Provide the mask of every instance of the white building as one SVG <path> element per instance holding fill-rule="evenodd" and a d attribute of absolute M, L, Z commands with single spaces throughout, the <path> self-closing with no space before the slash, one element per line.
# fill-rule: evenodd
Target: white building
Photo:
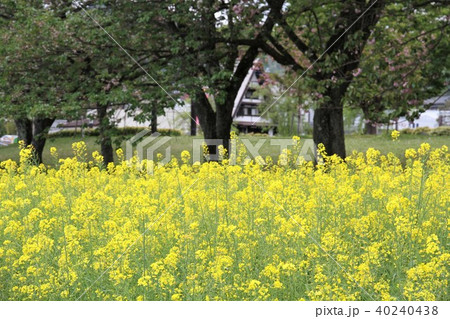
<path fill-rule="evenodd" d="M 165 114 L 157 117 L 157 125 L 158 129 L 170 129 L 179 130 L 183 133 L 188 134 L 190 127 L 190 105 L 183 106 L 177 105 L 173 108 L 169 108 L 165 109 Z M 89 128 L 93 128 L 98 127 L 98 122 L 95 118 L 96 111 L 91 109 L 88 113 L 87 118 L 70 121 L 61 119 L 56 120 L 51 127 L 49 132 L 52 133 L 64 130 L 79 130 L 83 126 Z M 124 107 L 119 107 L 114 113 L 111 119 L 118 128 L 129 127 L 139 127 L 146 128 L 150 127 L 151 121 L 137 122 L 132 115 L 130 116 Z"/>
<path fill-rule="evenodd" d="M 258 70 L 254 68 L 251 68 L 243 82 L 235 100 L 232 114 L 233 118 L 233 124 L 237 126 L 240 131 L 244 133 L 255 132 L 261 132 L 265 127 L 269 134 L 273 134 L 275 126 L 268 120 L 260 117 L 258 105 L 263 102 L 263 97 L 255 96 L 256 87 L 260 85 L 259 81 Z M 190 132 L 191 112 L 190 104 L 186 102 L 184 106 L 177 105 L 173 108 L 166 108 L 164 115 L 157 116 L 157 125 L 158 129 L 172 129 L 179 130 L 183 133 L 187 134 Z M 114 114 L 112 120 L 117 127 L 148 127 L 151 125 L 150 121 L 138 122 L 134 119 L 134 114 L 127 113 L 126 106 L 117 109 Z M 84 119 L 67 122 L 67 120 L 56 120 L 49 132 L 56 132 L 63 129 L 69 129 L 73 130 L 79 128 L 83 125 L 89 127 L 98 127 L 98 120 L 93 120 Z M 96 110 L 88 111 L 88 118 L 95 118 Z M 199 123 L 197 119 L 194 120 Z"/>
<path fill-rule="evenodd" d="M 274 126 L 270 120 L 261 117 L 259 104 L 263 103 L 263 96 L 257 96 L 257 87 L 261 85 L 259 77 L 259 70 L 252 68 L 249 71 L 242 84 L 235 99 L 232 113 L 233 123 L 241 133 L 262 132 L 263 127 L 267 129 L 269 135 L 273 135 L 274 131 Z"/>
<path fill-rule="evenodd" d="M 177 105 L 173 108 L 168 108 L 164 109 L 164 115 L 157 116 L 157 129 L 170 129 L 179 130 L 183 133 L 187 134 L 190 129 L 190 105 L 181 106 Z M 127 112 L 122 108 L 116 111 L 113 118 L 115 122 L 117 127 L 148 127 L 151 125 L 150 121 L 140 122 L 135 121 L 134 117 L 127 115 Z"/>
<path fill-rule="evenodd" d="M 439 97 L 431 98 L 424 101 L 424 106 L 430 105 L 428 109 L 424 112 L 420 114 L 420 117 L 412 122 L 409 122 L 404 116 L 398 120 L 398 129 L 412 128 L 423 127 L 435 128 L 441 126 L 450 126 L 450 94 Z"/>

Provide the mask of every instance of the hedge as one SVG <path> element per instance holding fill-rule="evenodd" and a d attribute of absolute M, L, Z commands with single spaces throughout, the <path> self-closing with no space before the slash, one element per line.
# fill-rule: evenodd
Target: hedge
<path fill-rule="evenodd" d="M 130 135 L 134 135 L 144 130 L 146 128 L 138 127 L 125 127 L 123 128 L 115 128 L 114 131 L 115 131 L 113 135 L 126 136 Z M 81 130 L 64 130 L 48 134 L 50 138 L 61 137 L 70 137 L 81 136 Z M 163 136 L 181 136 L 182 132 L 180 130 L 168 129 L 158 129 L 157 132 Z M 84 136 L 99 136 L 99 132 L 97 128 L 96 129 L 90 128 L 85 128 L 84 131 Z"/>
<path fill-rule="evenodd" d="M 443 126 L 432 129 L 428 127 L 421 127 L 413 129 L 411 128 L 404 129 L 400 131 L 402 134 L 423 135 L 445 136 L 446 136 L 450 135 L 450 126 Z"/>

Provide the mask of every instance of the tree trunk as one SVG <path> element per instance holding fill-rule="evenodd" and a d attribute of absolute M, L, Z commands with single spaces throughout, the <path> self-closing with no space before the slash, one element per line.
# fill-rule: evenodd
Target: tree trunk
<path fill-rule="evenodd" d="M 46 141 L 48 132 L 53 123 L 56 119 L 46 118 L 38 118 L 33 120 L 33 133 L 32 144 L 34 148 L 36 158 L 38 163 L 42 163 L 42 155 Z"/>
<path fill-rule="evenodd" d="M 200 91 L 195 93 L 195 99 L 197 102 L 197 112 L 202 130 L 204 135 L 205 140 L 217 140 L 216 123 L 216 115 L 205 95 L 203 91 Z M 206 142 L 210 156 L 210 160 L 218 160 L 217 151 L 217 145 Z"/>
<path fill-rule="evenodd" d="M 32 121 L 27 118 L 20 118 L 14 120 L 16 127 L 19 141 L 22 140 L 24 141 L 26 145 L 30 145 L 32 142 L 33 134 Z"/>
<path fill-rule="evenodd" d="M 224 147 L 227 152 L 227 155 L 230 151 L 229 147 L 230 145 L 230 138 L 231 124 L 227 124 L 227 121 L 218 121 L 216 125 L 216 135 L 218 140 L 220 140 L 220 144 Z"/>
<path fill-rule="evenodd" d="M 290 136 L 294 134 L 294 118 L 295 116 L 293 112 L 290 111 L 288 112 L 290 121 L 289 126 L 289 134 Z"/>
<path fill-rule="evenodd" d="M 342 101 L 349 83 L 347 82 L 337 87 L 332 87 L 328 89 L 325 95 L 324 100 L 318 109 L 317 108 L 314 114 L 313 125 L 313 139 L 315 144 L 317 145 L 321 143 L 325 146 L 325 150 L 328 155 L 337 155 L 343 159 L 346 157 L 343 111 Z"/>
<path fill-rule="evenodd" d="M 364 133 L 367 134 L 372 135 L 376 135 L 377 133 L 377 128 L 375 124 L 369 121 L 368 120 L 365 124 Z"/>
<path fill-rule="evenodd" d="M 232 123 L 232 112 L 234 101 L 229 101 L 222 105 L 217 105 L 217 109 L 216 113 L 212 108 L 203 91 L 199 91 L 195 96 L 196 106 L 196 112 L 199 118 L 200 124 L 203 131 L 211 161 L 219 161 L 219 156 L 217 146 L 222 144 L 229 154 L 230 138 L 230 134 Z M 210 143 L 207 140 L 215 140 Z"/>
<path fill-rule="evenodd" d="M 110 163 L 114 161 L 113 154 L 112 140 L 110 135 L 111 125 L 107 112 L 108 106 L 104 105 L 105 106 L 98 106 L 98 112 L 99 128 L 100 138 L 101 154 L 102 154 L 105 167 Z"/>
<path fill-rule="evenodd" d="M 320 143 L 323 144 L 328 155 L 336 154 L 342 158 L 346 157 L 345 148 L 344 126 L 343 115 L 343 111 L 342 107 L 337 107 L 331 103 L 331 105 L 327 104 L 321 106 L 315 111 L 313 123 L 313 139 L 316 145 Z"/>
<path fill-rule="evenodd" d="M 230 142 L 230 134 L 232 123 L 232 115 L 231 117 L 232 110 L 232 106 L 230 111 L 230 105 L 225 105 L 222 107 L 218 108 L 216 119 L 216 131 L 217 139 L 220 139 L 224 148 L 226 149 L 229 155 L 230 149 L 229 150 Z"/>
<path fill-rule="evenodd" d="M 152 134 L 157 132 L 157 108 L 156 104 L 152 106 L 151 113 L 151 132 Z"/>
<path fill-rule="evenodd" d="M 190 129 L 190 135 L 192 136 L 196 136 L 197 132 L 197 128 L 196 115 L 197 117 L 196 110 L 197 107 L 196 104 L 197 103 L 194 97 L 191 102 L 191 110 Z"/>

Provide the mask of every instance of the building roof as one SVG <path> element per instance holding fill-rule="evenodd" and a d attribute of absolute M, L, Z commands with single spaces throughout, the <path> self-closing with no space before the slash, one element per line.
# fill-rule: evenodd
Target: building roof
<path fill-rule="evenodd" d="M 450 101 L 450 94 L 448 93 L 441 96 L 431 98 L 424 101 L 424 105 L 437 106 L 443 106 Z"/>

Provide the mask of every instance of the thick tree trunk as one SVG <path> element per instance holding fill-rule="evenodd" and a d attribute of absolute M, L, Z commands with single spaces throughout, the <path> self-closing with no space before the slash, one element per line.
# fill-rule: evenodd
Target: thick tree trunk
<path fill-rule="evenodd" d="M 320 143 L 323 144 L 328 155 L 336 154 L 342 158 L 346 157 L 345 148 L 344 126 L 343 115 L 343 109 L 340 107 L 333 105 L 326 104 L 316 109 L 313 122 L 313 139 L 316 145 Z"/>
<path fill-rule="evenodd" d="M 16 127 L 19 141 L 22 140 L 24 141 L 26 145 L 30 145 L 32 143 L 33 133 L 32 121 L 27 118 L 20 118 L 14 120 Z"/>
<path fill-rule="evenodd" d="M 38 118 L 33 120 L 33 133 L 32 144 L 34 148 L 35 152 L 36 160 L 37 158 L 38 163 L 42 163 L 42 155 L 45 145 L 47 137 L 48 132 L 53 123 L 56 119 L 48 118 Z"/>
<path fill-rule="evenodd" d="M 313 139 L 315 144 L 317 145 L 321 143 L 325 146 L 325 150 L 328 155 L 337 155 L 343 159 L 346 157 L 343 111 L 342 101 L 346 91 L 349 81 L 339 86 L 329 88 L 325 95 L 325 99 L 319 108 L 314 112 L 313 127 Z"/>
<path fill-rule="evenodd" d="M 203 131 L 211 161 L 219 161 L 219 156 L 217 146 L 222 144 L 229 154 L 230 150 L 230 134 L 232 123 L 232 110 L 234 101 L 229 101 L 222 105 L 217 105 L 217 110 L 215 113 L 205 96 L 204 92 L 201 91 L 195 95 L 196 107 L 196 113 L 198 116 L 202 130 Z M 207 140 L 214 140 L 210 142 Z"/>
<path fill-rule="evenodd" d="M 104 165 L 106 166 L 110 163 L 114 161 L 113 154 L 112 140 L 110 134 L 111 126 L 107 112 L 109 107 L 106 105 L 104 106 L 99 106 L 98 109 L 99 131 L 100 135 L 100 139 L 101 153 L 103 157 Z"/>
<path fill-rule="evenodd" d="M 195 94 L 195 99 L 197 102 L 197 112 L 206 143 L 208 147 L 208 151 L 210 155 L 210 160 L 218 160 L 217 152 L 217 148 L 215 143 L 208 143 L 208 140 L 217 140 L 216 123 L 216 115 L 209 103 L 203 91 L 200 91 Z"/>
<path fill-rule="evenodd" d="M 156 104 L 152 106 L 151 113 L 151 132 L 152 134 L 157 132 L 157 108 Z"/>
<path fill-rule="evenodd" d="M 231 117 L 232 109 L 232 105 L 224 105 L 218 109 L 216 119 L 216 126 L 217 138 L 221 140 L 222 144 L 229 155 L 230 149 L 230 134 L 232 123 L 232 115 Z"/>

